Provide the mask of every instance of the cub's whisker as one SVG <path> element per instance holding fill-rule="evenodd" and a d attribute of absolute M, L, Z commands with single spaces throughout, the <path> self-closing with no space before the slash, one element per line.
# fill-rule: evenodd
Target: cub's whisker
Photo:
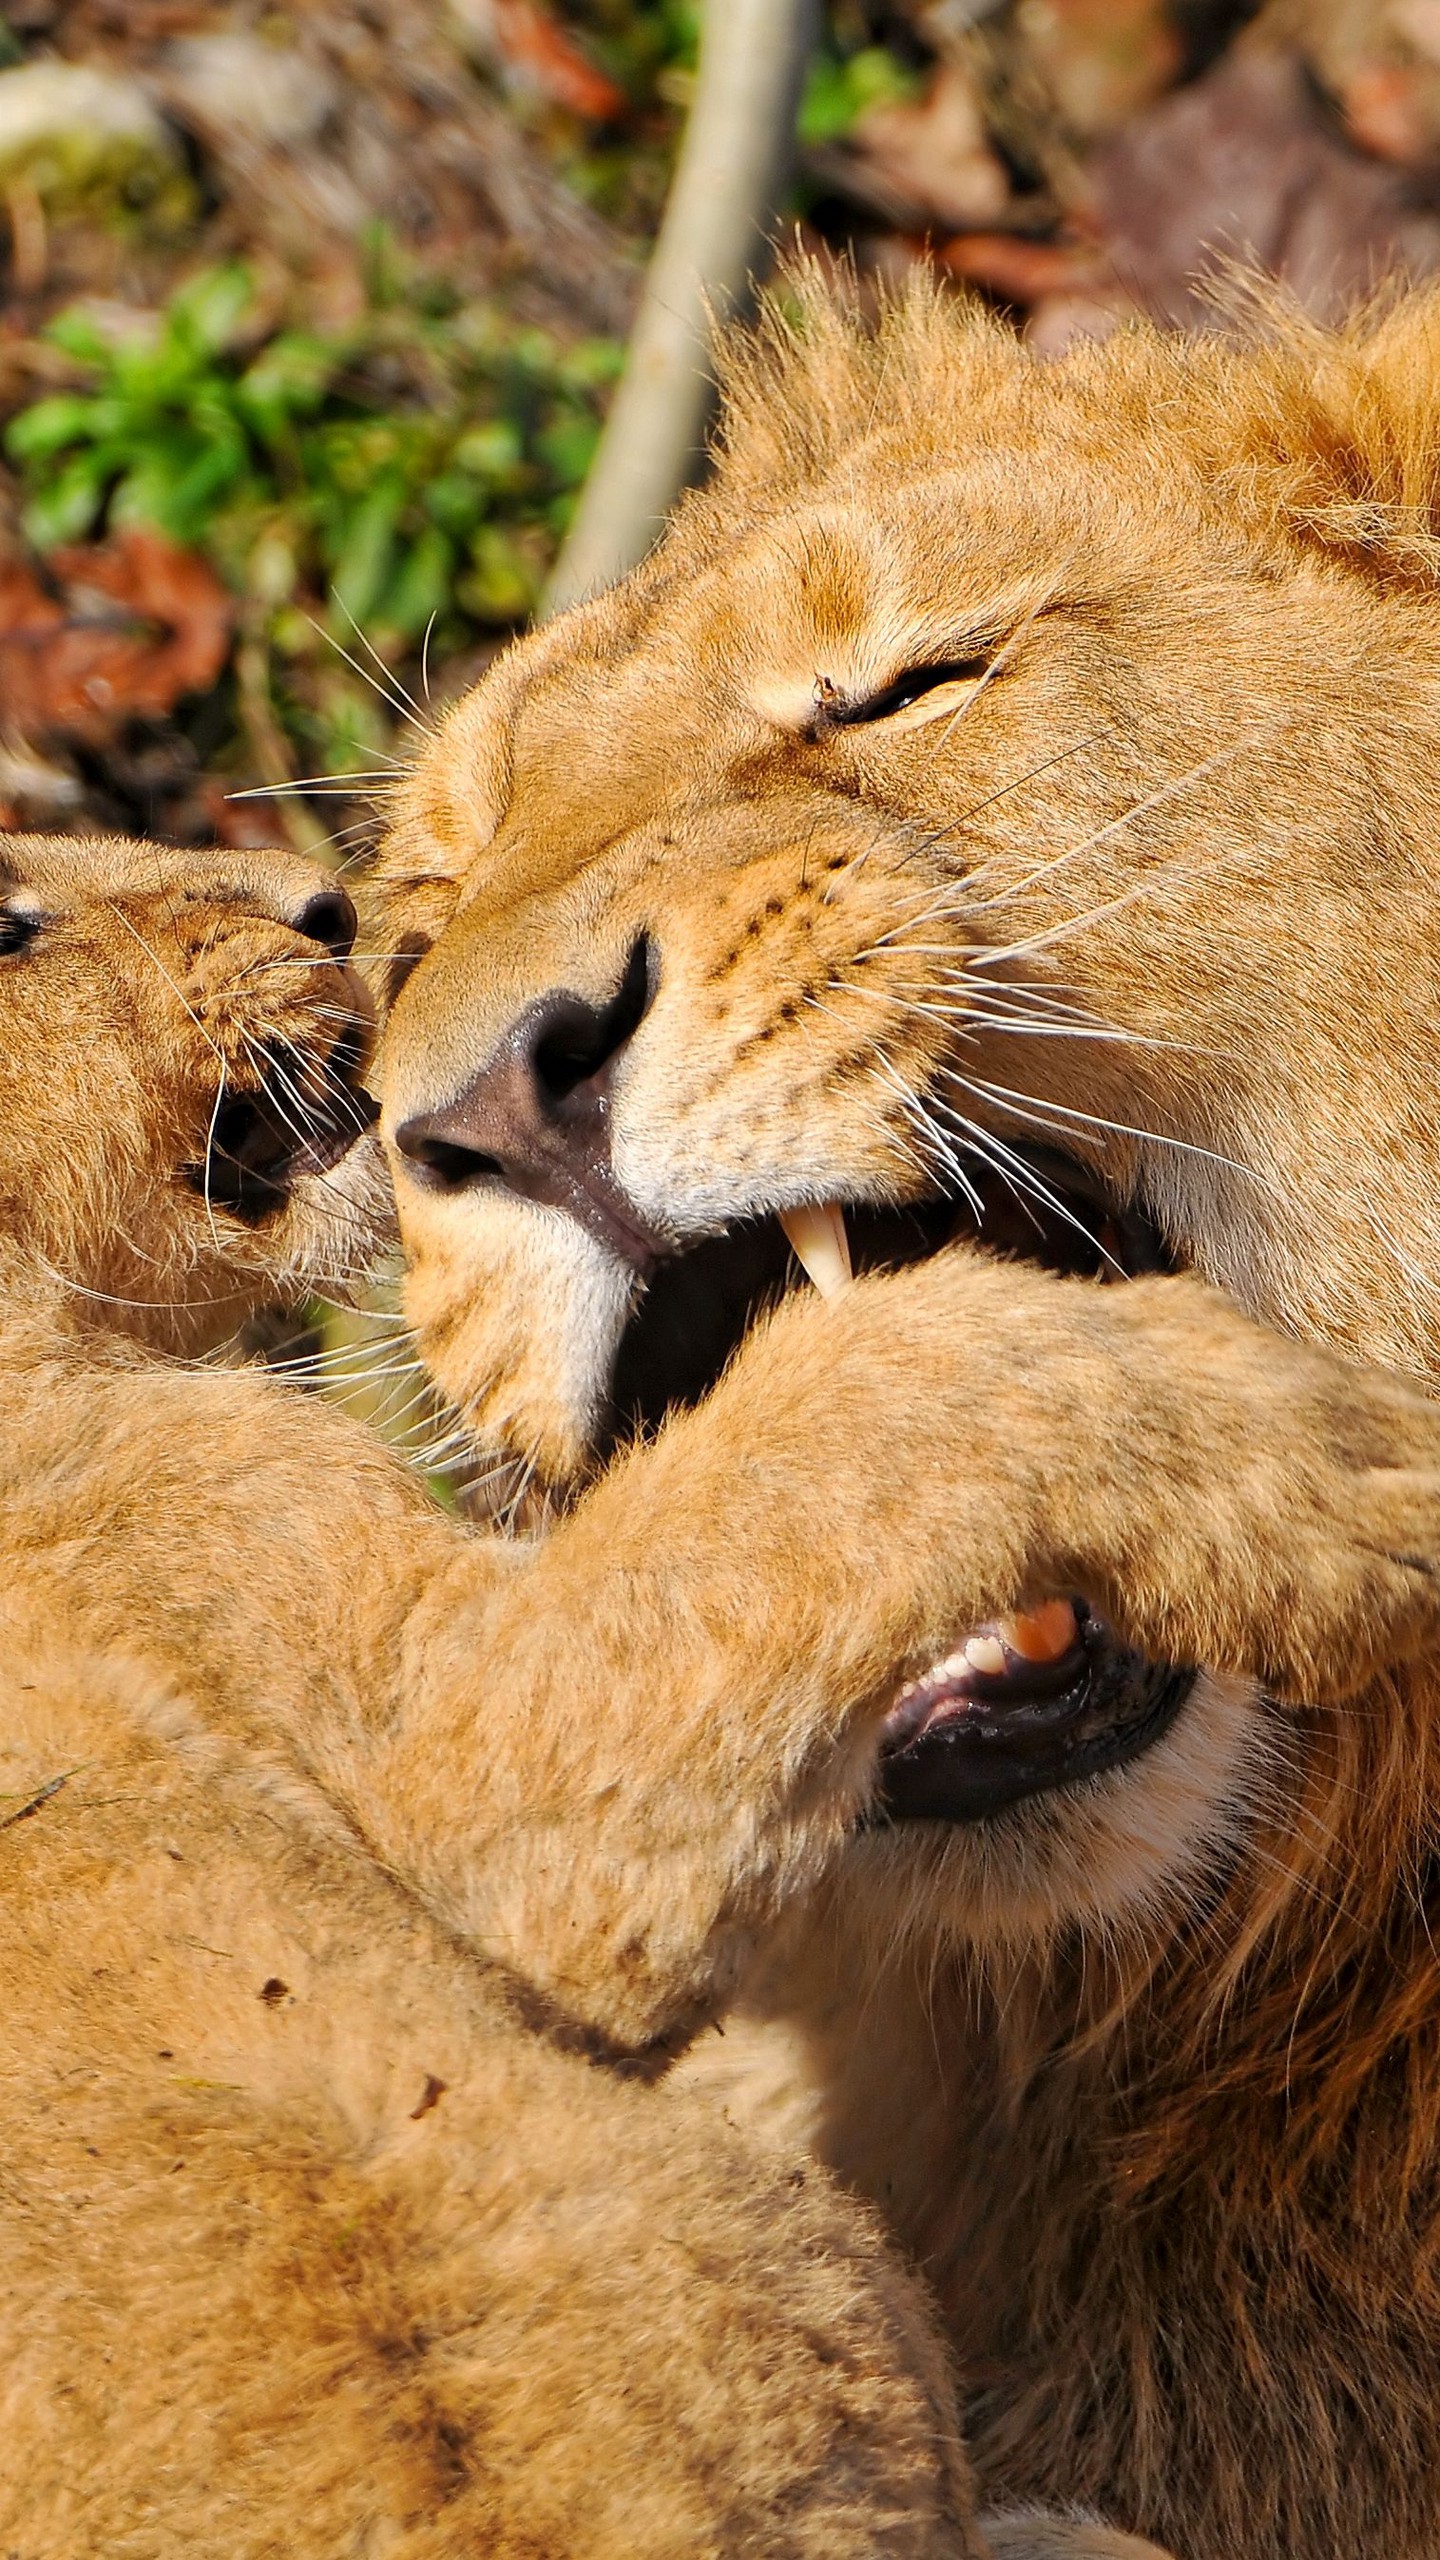
<path fill-rule="evenodd" d="M 361 626 L 338 588 L 331 587 L 331 600 L 345 616 L 357 640 L 378 669 L 381 681 L 392 688 L 393 692 L 406 707 L 409 718 L 424 731 L 429 731 L 433 724 L 395 671 L 381 655 Z"/>

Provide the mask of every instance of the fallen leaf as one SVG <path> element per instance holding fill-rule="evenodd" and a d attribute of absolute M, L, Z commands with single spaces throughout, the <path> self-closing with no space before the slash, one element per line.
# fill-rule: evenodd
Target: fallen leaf
<path fill-rule="evenodd" d="M 0 561 L 0 713 L 8 729 L 28 740 L 56 733 L 103 745 L 133 717 L 164 718 L 183 696 L 206 691 L 216 682 L 229 651 L 235 609 L 229 594 L 208 564 L 149 526 L 128 527 L 106 544 L 63 547 L 38 567 L 18 557 Z"/>
<path fill-rule="evenodd" d="M 1024 47 L 1068 134 L 1084 142 L 1116 130 L 1170 87 L 1183 66 L 1183 47 L 1167 0 L 1021 0 L 1015 17 Z"/>
<path fill-rule="evenodd" d="M 476 52 L 518 88 L 522 88 L 590 122 L 609 122 L 622 113 L 627 103 L 623 91 L 589 60 L 551 13 L 536 0 L 453 0 L 454 14 Z"/>
<path fill-rule="evenodd" d="M 1440 218 L 1414 201 L 1404 173 L 1350 148 L 1328 124 L 1298 57 L 1258 44 L 1237 46 L 1205 77 L 1169 96 L 1096 151 L 1089 165 L 1093 224 L 1117 283 L 1157 318 L 1190 327 L 1214 318 L 1196 281 L 1228 262 L 1252 263 L 1283 279 L 1314 316 L 1331 320 L 1387 273 L 1418 278 L 1440 271 Z"/>
<path fill-rule="evenodd" d="M 1007 233 L 971 232 L 947 242 L 937 254 L 939 263 L 951 276 L 976 285 L 1002 300 L 1027 308 L 1056 293 L 1076 294 L 1097 289 L 1106 281 L 1106 267 L 1093 248 L 1081 243 L 1029 240 Z"/>

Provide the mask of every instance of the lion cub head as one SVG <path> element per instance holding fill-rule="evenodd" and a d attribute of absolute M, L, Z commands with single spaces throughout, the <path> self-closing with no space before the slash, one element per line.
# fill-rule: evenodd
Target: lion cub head
<path fill-rule="evenodd" d="M 356 923 L 349 898 L 319 867 L 276 854 L 202 854 L 113 838 L 9 837 L 0 843 L 0 1253 L 62 1292 L 71 1316 L 132 1333 L 168 1350 L 194 1350 L 229 1332 L 260 1302 L 343 1277 L 374 1250 L 382 1224 L 383 1168 L 369 1131 L 376 1112 L 360 1081 L 373 1041 L 373 1008 L 349 959 Z"/>
<path fill-rule="evenodd" d="M 382 1085 L 423 1349 L 478 1435 L 565 1487 L 616 1437 L 705 1392 L 764 1299 L 797 1282 L 794 1242 L 823 1283 L 970 1240 L 1120 1285 L 1135 1270 L 1193 1265 L 1266 1319 L 1423 1372 L 1432 1361 L 1437 1059 L 1436 737 L 1440 732 L 1440 300 L 1420 298 L 1336 337 L 1266 314 L 1247 337 L 1181 342 L 1141 328 L 1047 366 L 984 318 L 918 292 L 870 333 L 817 295 L 734 352 L 718 470 L 635 577 L 521 644 L 447 719 L 403 788 L 378 879 L 398 972 Z"/>

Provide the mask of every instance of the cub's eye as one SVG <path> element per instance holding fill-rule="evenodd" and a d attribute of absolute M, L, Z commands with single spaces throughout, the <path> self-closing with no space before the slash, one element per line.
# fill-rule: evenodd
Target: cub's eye
<path fill-rule="evenodd" d="M 916 716 L 905 726 L 958 706 L 986 676 L 994 659 L 979 654 L 967 658 L 944 661 L 907 670 L 890 685 L 864 698 L 849 698 L 820 678 L 817 684 L 817 710 L 823 726 L 854 726 L 894 720 L 908 712 Z"/>
<path fill-rule="evenodd" d="M 17 907 L 0 906 L 0 958 L 22 953 L 34 940 L 39 932 L 42 920 L 40 913 Z"/>

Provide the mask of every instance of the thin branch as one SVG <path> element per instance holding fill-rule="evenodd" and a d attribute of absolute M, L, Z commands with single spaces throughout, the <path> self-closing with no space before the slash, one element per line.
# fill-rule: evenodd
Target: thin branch
<path fill-rule="evenodd" d="M 706 0 L 694 101 L 630 343 L 627 364 L 570 532 L 550 584 L 545 610 L 554 613 L 622 575 L 646 553 L 701 453 L 711 397 L 709 350 L 715 320 L 743 307 L 754 271 L 764 262 L 791 156 L 799 91 L 815 33 L 815 0 Z"/>

